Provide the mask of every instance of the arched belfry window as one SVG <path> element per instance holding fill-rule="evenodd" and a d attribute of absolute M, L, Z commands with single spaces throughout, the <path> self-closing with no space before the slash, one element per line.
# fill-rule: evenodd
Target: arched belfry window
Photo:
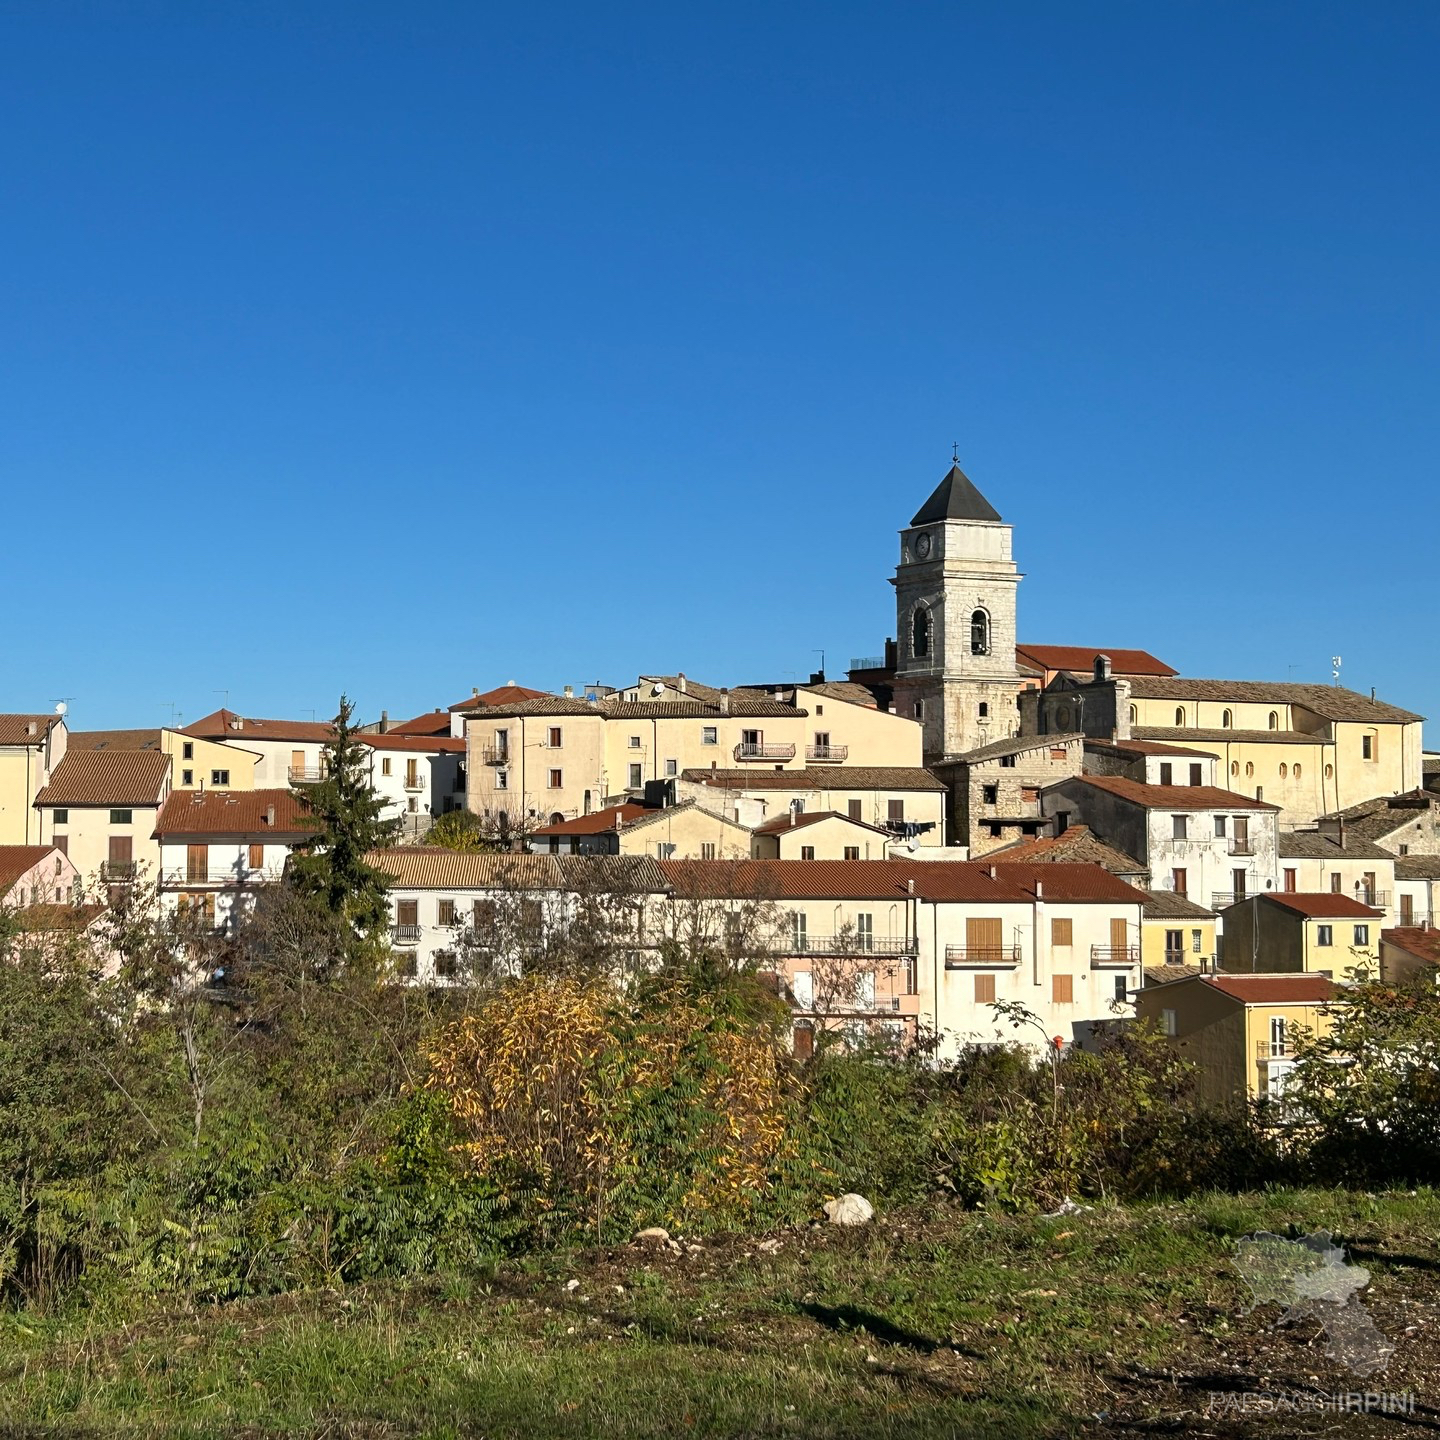
<path fill-rule="evenodd" d="M 984 609 L 976 609 L 971 615 L 971 654 L 979 656 L 988 655 L 990 651 L 990 617 Z"/>
<path fill-rule="evenodd" d="M 917 606 L 912 619 L 912 655 L 916 657 L 926 657 L 931 653 L 932 621 L 929 610 L 923 606 Z"/>

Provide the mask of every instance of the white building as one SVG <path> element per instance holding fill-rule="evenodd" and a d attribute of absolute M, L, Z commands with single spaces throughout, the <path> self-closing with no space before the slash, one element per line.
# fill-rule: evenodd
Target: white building
<path fill-rule="evenodd" d="M 456 809 L 466 809 L 466 741 L 449 736 L 429 736 L 399 735 L 389 732 L 358 735 L 357 739 L 370 751 L 369 774 L 371 788 L 385 801 L 385 819 L 402 819 L 409 835 L 421 835 L 434 817 Z"/>

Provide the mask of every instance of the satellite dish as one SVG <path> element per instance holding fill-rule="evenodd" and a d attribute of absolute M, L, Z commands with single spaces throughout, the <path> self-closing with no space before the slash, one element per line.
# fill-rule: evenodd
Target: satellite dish
<path fill-rule="evenodd" d="M 64 701 L 56 702 L 56 714 L 62 716 L 67 713 L 67 706 Z"/>
<path fill-rule="evenodd" d="M 657 696 L 663 694 L 665 686 L 659 682 L 655 682 L 652 686 L 652 694 Z"/>

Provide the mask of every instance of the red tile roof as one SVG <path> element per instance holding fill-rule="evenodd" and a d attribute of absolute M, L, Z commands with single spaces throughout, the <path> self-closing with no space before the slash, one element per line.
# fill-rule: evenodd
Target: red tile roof
<path fill-rule="evenodd" d="M 383 734 L 361 734 L 356 737 L 360 742 L 374 749 L 434 753 L 464 753 L 466 749 L 466 740 L 448 735 L 425 735 L 397 734 L 394 730 Z"/>
<path fill-rule="evenodd" d="M 281 719 L 263 719 L 243 716 L 224 707 L 180 729 L 182 733 L 202 738 L 229 741 L 241 746 L 246 739 L 252 740 L 325 742 L 333 737 L 333 724 L 329 722 L 311 722 Z"/>
<path fill-rule="evenodd" d="M 1072 823 L 1061 836 L 1039 836 L 1018 841 L 988 853 L 987 860 L 992 863 L 1095 863 L 1116 874 L 1143 875 L 1149 869 L 1144 863 L 1098 840 L 1086 825 Z"/>
<path fill-rule="evenodd" d="M 754 833 L 765 835 L 781 834 L 793 829 L 798 830 L 825 820 L 835 819 L 886 835 L 890 834 L 879 827 L 854 819 L 847 814 L 831 810 L 822 810 L 802 813 L 787 812 L 755 828 Z"/>
<path fill-rule="evenodd" d="M 170 795 L 157 818 L 154 834 L 162 838 L 175 835 L 213 835 L 302 836 L 311 833 L 305 819 L 309 809 L 289 789 L 261 789 L 252 791 L 177 791 Z M 267 816 L 273 812 L 274 823 L 268 823 Z"/>
<path fill-rule="evenodd" d="M 1336 989 L 1333 981 L 1325 976 L 1306 973 L 1256 975 L 1212 974 L 1203 977 L 1201 982 L 1246 1004 L 1279 1004 L 1288 1003 L 1307 1004 L 1324 1003 L 1333 999 Z"/>
<path fill-rule="evenodd" d="M 1180 809 L 1203 810 L 1256 810 L 1279 812 L 1281 806 L 1258 800 L 1233 791 L 1211 786 L 1148 785 L 1122 777 L 1085 775 L 1060 783 L 1069 784 L 1085 784 L 1108 792 L 1133 804 L 1149 809 L 1175 810 Z"/>
<path fill-rule="evenodd" d="M 0 900 L 4 897 L 20 878 L 53 853 L 59 853 L 53 845 L 0 845 Z"/>
<path fill-rule="evenodd" d="M 1308 918 L 1376 918 L 1384 915 L 1383 911 L 1364 904 L 1344 894 L 1315 892 L 1268 891 L 1258 898 L 1268 899 Z"/>
<path fill-rule="evenodd" d="M 582 835 L 610 833 L 615 830 L 617 817 L 626 825 L 651 815 L 655 812 L 638 803 L 625 802 L 619 805 L 607 807 L 589 814 L 549 825 L 533 831 L 532 835 L 541 837 Z"/>
<path fill-rule="evenodd" d="M 1212 752 L 1171 744 L 1141 739 L 1120 740 L 1091 738 L 1086 737 L 1085 749 L 1110 750 L 1140 755 L 1168 756 L 1173 755 L 1214 761 L 1217 757 Z"/>
<path fill-rule="evenodd" d="M 516 704 L 526 700 L 550 698 L 549 693 L 517 685 L 512 682 L 483 693 L 477 690 L 469 697 L 448 707 L 449 712 L 466 710 L 484 706 L 495 706 Z"/>
<path fill-rule="evenodd" d="M 1381 941 L 1394 945 L 1431 964 L 1440 965 L 1440 930 L 1430 927 L 1398 927 L 1381 931 Z"/>
<path fill-rule="evenodd" d="M 52 772 L 50 783 L 41 789 L 34 802 L 37 806 L 58 807 L 140 807 L 157 806 L 170 774 L 170 757 L 159 751 L 84 751 L 72 753 L 68 751 Z"/>
<path fill-rule="evenodd" d="M 1085 646 L 1041 645 L 1016 645 L 1016 659 L 1044 669 L 1063 670 L 1085 674 L 1092 674 L 1096 657 L 1103 654 L 1109 658 L 1113 675 L 1134 675 L 1175 676 L 1178 672 L 1146 651 L 1138 649 L 1101 649 Z"/>
<path fill-rule="evenodd" d="M 0 746 L 37 746 L 42 744 L 50 728 L 59 722 L 62 717 L 54 713 L 34 714 L 0 714 Z"/>
<path fill-rule="evenodd" d="M 450 711 L 440 710 L 418 716 L 391 727 L 388 734 L 431 735 L 450 735 L 452 725 Z"/>

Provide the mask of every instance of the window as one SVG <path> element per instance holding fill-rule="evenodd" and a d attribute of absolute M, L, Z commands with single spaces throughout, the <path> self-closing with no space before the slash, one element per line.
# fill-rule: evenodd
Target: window
<path fill-rule="evenodd" d="M 1188 817 L 1184 815 L 1172 815 L 1172 839 L 1185 840 L 1188 834 Z"/>
<path fill-rule="evenodd" d="M 657 842 L 656 849 L 656 853 L 657 859 L 664 860 L 673 859 L 675 855 L 677 847 L 675 843 L 669 842 Z"/>
<path fill-rule="evenodd" d="M 1176 707 L 1174 725 L 1178 727 L 1183 727 L 1185 723 L 1185 711 L 1183 707 Z"/>
<path fill-rule="evenodd" d="M 1191 933 L 1191 945 L 1192 953 L 1198 955 L 1202 953 L 1203 933 L 1201 929 L 1193 929 Z"/>
<path fill-rule="evenodd" d="M 437 906 L 437 921 L 438 925 L 446 927 L 455 925 L 455 903 L 453 899 L 440 899 Z"/>
<path fill-rule="evenodd" d="M 664 775 L 668 778 L 675 778 L 678 774 L 678 762 L 674 759 L 666 759 L 664 763 Z"/>
<path fill-rule="evenodd" d="M 68 809 L 60 808 L 55 810 L 54 815 L 54 824 L 68 824 Z"/>
<path fill-rule="evenodd" d="M 702 860 L 714 860 L 716 857 L 716 846 L 714 842 L 702 842 L 701 849 L 701 856 Z"/>
<path fill-rule="evenodd" d="M 248 868 L 253 871 L 259 871 L 264 869 L 264 844 L 249 844 L 248 849 Z"/>
<path fill-rule="evenodd" d="M 1166 1036 L 1173 1037 L 1177 1034 L 1176 1013 L 1175 1009 L 1161 1009 L 1161 1025 L 1162 1031 Z"/>
<path fill-rule="evenodd" d="M 495 787 L 497 791 L 501 791 L 508 790 L 508 770 L 500 769 L 495 772 Z"/>
<path fill-rule="evenodd" d="M 1028 804 L 1038 804 L 1040 791 L 1038 786 L 1022 786 L 1021 795 L 1022 802 Z"/>
<path fill-rule="evenodd" d="M 550 769 L 548 773 L 548 788 L 555 789 L 563 788 L 563 772 L 559 769 Z"/>
<path fill-rule="evenodd" d="M 1273 711 L 1268 713 L 1267 726 L 1271 731 L 1279 729 L 1279 718 L 1277 712 Z"/>
<path fill-rule="evenodd" d="M 1167 762 L 1162 762 L 1160 766 L 1160 785 L 1168 786 L 1173 783 L 1173 768 L 1171 763 Z"/>
<path fill-rule="evenodd" d="M 1369 928 L 1368 924 L 1358 924 L 1354 926 L 1354 936 L 1353 943 L 1357 946 L 1368 946 L 1369 942 Z"/>
<path fill-rule="evenodd" d="M 800 857 L 802 861 L 813 861 L 815 858 L 815 847 L 812 845 L 806 845 L 801 847 Z"/>
<path fill-rule="evenodd" d="M 182 771 L 182 786 L 193 786 L 193 770 L 187 769 Z"/>
<path fill-rule="evenodd" d="M 1231 710 L 1226 709 L 1222 711 L 1221 728 L 1233 728 L 1233 714 Z"/>
<path fill-rule="evenodd" d="M 1000 758 L 1000 764 L 1001 768 L 1016 768 L 1016 757 L 1013 755 L 1005 755 Z"/>
<path fill-rule="evenodd" d="M 1054 974 L 1052 978 L 1052 1002 L 1058 1004 L 1066 1004 L 1073 1003 L 1073 976 L 1068 974 Z"/>
<path fill-rule="evenodd" d="M 982 803 L 989 805 L 998 804 L 998 785 L 990 784 L 982 787 Z"/>
<path fill-rule="evenodd" d="M 1132 726 L 1138 724 L 1138 707 L 1131 705 L 1129 708 L 1129 718 Z"/>
<path fill-rule="evenodd" d="M 918 720 L 923 720 L 924 716 L 924 703 L 923 699 L 917 699 L 914 703 L 913 712 L 914 710 L 914 718 Z"/>
<path fill-rule="evenodd" d="M 641 737 L 637 735 L 632 735 L 628 737 L 628 747 L 632 749 L 641 748 Z"/>
<path fill-rule="evenodd" d="M 858 860 L 860 857 L 860 848 L 857 846 L 845 846 L 844 853 L 843 859 L 847 860 Z"/>
<path fill-rule="evenodd" d="M 888 820 L 893 823 L 904 823 L 904 799 L 891 799 L 887 802 Z"/>
<path fill-rule="evenodd" d="M 418 813 L 418 801 L 416 797 L 410 796 L 407 802 L 407 812 L 413 814 Z"/>
<path fill-rule="evenodd" d="M 1375 737 L 1371 735 L 1367 734 L 1362 736 L 1362 759 L 1369 761 L 1375 759 Z"/>
<path fill-rule="evenodd" d="M 396 974 L 402 978 L 416 978 L 418 971 L 418 958 L 416 952 L 411 949 L 401 953 L 396 961 Z"/>
<path fill-rule="evenodd" d="M 1254 766 L 1253 762 L 1246 762 L 1244 769 L 1245 776 L 1248 778 L 1252 778 L 1254 774 Z"/>
<path fill-rule="evenodd" d="M 209 877 L 208 844 L 187 844 L 187 855 L 186 878 L 190 883 L 204 883 Z"/>
<path fill-rule="evenodd" d="M 548 728 L 548 743 L 550 748 L 560 748 L 562 745 L 562 727 L 554 726 Z"/>
<path fill-rule="evenodd" d="M 390 776 L 392 773 L 392 759 L 389 757 L 383 757 L 381 763 L 381 770 L 382 776 Z"/>
<path fill-rule="evenodd" d="M 221 787 L 228 787 L 230 783 L 230 773 L 228 769 L 214 769 L 211 773 L 211 782 L 212 786 Z"/>
<path fill-rule="evenodd" d="M 830 749 L 830 732 L 815 732 L 813 739 L 814 749 L 821 756 L 825 756 Z"/>
<path fill-rule="evenodd" d="M 789 810 L 793 816 L 798 816 L 804 813 L 805 807 L 805 799 L 796 797 L 789 802 Z"/>
<path fill-rule="evenodd" d="M 433 958 L 434 972 L 437 977 L 447 979 L 455 977 L 457 970 L 457 960 L 454 951 L 436 951 Z"/>
<path fill-rule="evenodd" d="M 1203 785 L 1203 768 L 1201 763 L 1192 763 L 1189 767 L 1189 782 L 1192 787 L 1197 787 Z"/>
<path fill-rule="evenodd" d="M 1059 947 L 1070 947 L 1073 943 L 1073 920 L 1069 918 L 1051 917 L 1051 945 Z"/>
<path fill-rule="evenodd" d="M 472 926 L 478 932 L 490 932 L 495 928 L 498 912 L 497 903 L 493 900 L 478 900 L 473 902 L 472 909 Z"/>
<path fill-rule="evenodd" d="M 1317 946 L 1324 947 L 1330 947 L 1333 943 L 1333 931 L 1331 925 L 1317 925 L 1316 940 Z"/>
<path fill-rule="evenodd" d="M 807 1010 L 813 1008 L 813 985 L 811 972 L 805 971 L 796 971 L 793 975 L 790 987 L 798 1009 Z"/>
<path fill-rule="evenodd" d="M 792 912 L 791 919 L 791 936 L 793 949 L 797 952 L 803 953 L 808 949 L 807 922 L 807 915 L 803 912 Z"/>
<path fill-rule="evenodd" d="M 633 763 L 628 766 L 629 783 L 628 788 L 635 790 L 643 788 L 643 768 L 641 764 Z"/>
<path fill-rule="evenodd" d="M 1238 777 L 1240 768 L 1238 761 L 1232 761 L 1230 767 L 1230 773 L 1232 777 Z"/>
<path fill-rule="evenodd" d="M 918 658 L 927 657 L 930 653 L 932 634 L 932 623 L 929 611 L 923 606 L 917 606 L 912 617 L 911 644 L 912 656 Z"/>
<path fill-rule="evenodd" d="M 714 726 L 706 726 L 702 728 L 702 745 L 713 746 L 718 744 L 718 729 Z"/>
<path fill-rule="evenodd" d="M 1302 773 L 1302 768 L 1299 763 L 1295 763 L 1292 767 L 1292 778 L 1296 780 L 1300 780 Z"/>
<path fill-rule="evenodd" d="M 403 900 L 396 903 L 397 925 L 404 927 L 413 927 L 418 925 L 418 900 Z"/>
<path fill-rule="evenodd" d="M 868 952 L 874 950 L 874 926 L 872 913 L 859 913 L 856 917 L 856 941 L 858 949 Z"/>
<path fill-rule="evenodd" d="M 1333 778 L 1334 770 L 1332 764 L 1327 763 L 1324 767 L 1324 778 L 1328 780 Z"/>
<path fill-rule="evenodd" d="M 128 824 L 132 823 L 132 811 L 129 809 L 111 809 L 109 813 L 109 822 L 112 824 Z"/>
<path fill-rule="evenodd" d="M 983 975 L 977 974 L 974 978 L 974 998 L 976 1004 L 994 1004 L 996 997 L 996 977 L 992 975 Z"/>
<path fill-rule="evenodd" d="M 1165 934 L 1165 948 L 1164 957 L 1167 964 L 1183 964 L 1184 948 L 1184 930 L 1167 930 Z"/>
<path fill-rule="evenodd" d="M 1342 892 L 1342 878 L 1341 874 L 1337 872 L 1329 876 L 1329 887 L 1330 893 L 1338 894 Z"/>
<path fill-rule="evenodd" d="M 1297 886 L 1297 869 L 1293 867 L 1288 867 L 1283 870 L 1282 888 L 1285 893 L 1295 893 Z"/>
<path fill-rule="evenodd" d="M 1398 853 L 1402 856 L 1406 856 L 1410 853 L 1408 843 L 1401 843 L 1398 847 Z"/>
<path fill-rule="evenodd" d="M 1116 1002 L 1125 1003 L 1129 1000 L 1128 977 L 1122 974 L 1114 976 L 1114 998 Z"/>
<path fill-rule="evenodd" d="M 847 802 L 847 812 L 850 820 L 863 823 L 863 801 L 856 799 L 852 799 Z"/>
<path fill-rule="evenodd" d="M 1285 762 L 1281 762 L 1278 769 L 1279 777 L 1283 780 L 1288 777 L 1288 767 Z"/>
<path fill-rule="evenodd" d="M 982 609 L 976 609 L 971 615 L 971 655 L 983 656 L 990 654 L 990 619 L 987 612 Z"/>
<path fill-rule="evenodd" d="M 1174 893 L 1184 896 L 1188 894 L 1187 883 L 1187 871 L 1183 868 L 1172 869 L 1172 883 L 1171 888 Z"/>
<path fill-rule="evenodd" d="M 1225 838 L 1227 829 L 1227 822 L 1226 817 L 1217 815 L 1214 819 L 1214 834 L 1216 838 Z"/>

